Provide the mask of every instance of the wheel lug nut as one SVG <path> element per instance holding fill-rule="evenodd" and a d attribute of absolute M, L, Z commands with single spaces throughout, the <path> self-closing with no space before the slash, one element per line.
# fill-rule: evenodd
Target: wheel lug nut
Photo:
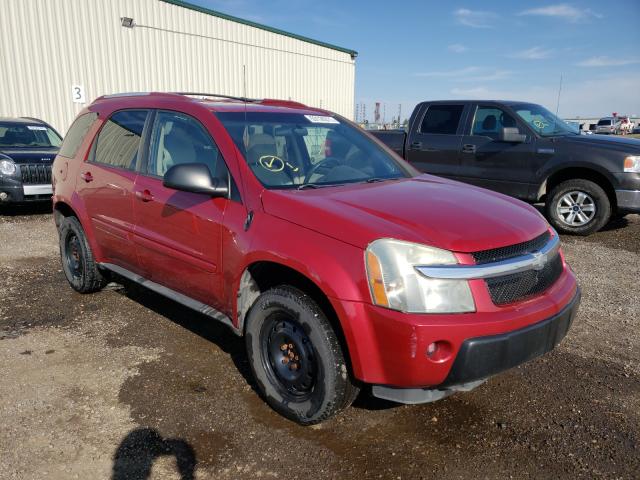
<path fill-rule="evenodd" d="M 290 343 L 289 345 L 288 343 L 288 348 L 291 349 L 295 348 L 294 347 L 294 345 Z"/>
<path fill-rule="evenodd" d="M 285 351 L 287 348 L 287 344 L 282 344 L 280 348 L 282 350 L 280 351 Z"/>
<path fill-rule="evenodd" d="M 286 365 L 287 364 L 289 363 L 289 359 L 288 357 L 284 357 L 282 360 L 282 363 Z"/>

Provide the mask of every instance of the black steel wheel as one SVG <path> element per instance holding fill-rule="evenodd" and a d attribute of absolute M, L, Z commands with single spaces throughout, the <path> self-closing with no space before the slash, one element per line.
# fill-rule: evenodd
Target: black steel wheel
<path fill-rule="evenodd" d="M 292 316 L 286 312 L 280 311 L 269 316 L 263 323 L 261 335 L 261 352 L 263 367 L 267 373 L 273 385 L 278 389 L 282 396 L 294 401 L 308 399 L 313 392 L 317 379 L 318 368 L 312 343 L 301 327 Z"/>
<path fill-rule="evenodd" d="M 247 315 L 245 334 L 247 353 L 259 392 L 271 407 L 284 416 L 303 425 L 315 424 L 326 420 L 351 404 L 360 391 L 350 373 L 345 354 L 335 332 L 323 311 L 311 297 L 298 289 L 288 286 L 280 286 L 262 293 L 254 303 Z"/>
<path fill-rule="evenodd" d="M 107 283 L 107 279 L 99 269 L 97 265 L 83 229 L 77 218 L 73 217 L 65 217 L 61 222 L 58 229 L 61 260 L 64 273 L 70 285 L 77 291 L 81 293 L 88 293 L 97 291 L 104 287 Z"/>

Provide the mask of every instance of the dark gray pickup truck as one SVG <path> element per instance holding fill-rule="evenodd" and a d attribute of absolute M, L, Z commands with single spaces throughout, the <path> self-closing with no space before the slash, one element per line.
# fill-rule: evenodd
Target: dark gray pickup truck
<path fill-rule="evenodd" d="M 407 132 L 399 130 L 370 132 L 417 168 L 425 172 L 469 183 L 503 193 L 531 203 L 545 202 L 547 219 L 555 228 L 566 233 L 587 235 L 602 228 L 611 217 L 633 212 L 640 213 L 640 140 L 598 135 L 581 135 L 541 105 L 514 101 L 435 101 L 419 103 L 410 118 Z"/>

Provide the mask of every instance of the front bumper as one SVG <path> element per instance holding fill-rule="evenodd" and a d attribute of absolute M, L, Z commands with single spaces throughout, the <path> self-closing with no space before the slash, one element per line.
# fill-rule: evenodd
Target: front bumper
<path fill-rule="evenodd" d="M 459 391 L 468 391 L 480 385 L 489 377 L 519 365 L 551 351 L 566 335 L 576 314 L 580 300 L 580 291 L 578 290 L 572 301 L 558 314 L 531 326 L 502 334 L 468 339 L 463 342 L 452 368 L 444 382 L 435 388 L 398 388 L 376 385 L 372 386 L 372 394 L 377 397 L 401 403 L 412 404 L 427 403 L 439 400 Z"/>
<path fill-rule="evenodd" d="M 0 205 L 12 203 L 27 203 L 37 201 L 50 201 L 52 196 L 52 188 L 51 184 L 23 185 L 18 181 L 14 181 L 10 182 L 6 181 L 0 181 Z M 6 196 L 1 194 L 5 193 L 7 198 L 1 199 Z"/>
<path fill-rule="evenodd" d="M 626 212 L 635 213 L 640 213 L 640 190 L 616 190 L 616 198 L 618 209 Z"/>
<path fill-rule="evenodd" d="M 578 308 L 580 300 L 580 290 L 578 289 L 572 301 L 559 313 L 547 319 L 524 328 L 502 334 L 484 337 L 471 338 L 464 341 L 449 374 L 443 383 L 439 387 L 449 387 L 455 385 L 465 384 L 486 378 L 519 365 L 550 351 L 565 337 L 572 323 Z"/>
<path fill-rule="evenodd" d="M 531 352 L 524 353 L 522 358 L 510 356 L 509 362 L 502 358 L 507 354 L 492 352 L 503 361 L 504 369 L 491 362 L 477 366 L 479 372 L 469 371 L 465 366 L 481 360 L 479 352 L 493 351 L 493 347 L 480 347 L 479 339 L 496 338 L 540 326 L 565 311 L 575 311 L 578 304 L 578 288 L 573 274 L 565 263 L 561 276 L 549 289 L 534 298 L 503 306 L 494 306 L 484 280 L 471 280 L 470 284 L 476 303 L 477 311 L 473 313 L 440 315 L 410 314 L 394 311 L 366 303 L 330 299 L 342 324 L 355 377 L 363 382 L 383 387 L 410 389 L 434 389 L 469 384 L 526 360 Z M 433 343 L 439 345 L 438 354 L 430 356 L 427 352 Z M 515 339 L 505 344 L 506 351 L 511 352 L 515 345 L 521 345 Z M 557 340 L 561 339 L 566 332 L 560 329 L 556 331 Z"/>

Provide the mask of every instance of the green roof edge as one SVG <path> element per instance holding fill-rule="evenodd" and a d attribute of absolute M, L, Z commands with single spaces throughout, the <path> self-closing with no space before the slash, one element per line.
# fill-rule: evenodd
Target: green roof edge
<path fill-rule="evenodd" d="M 171 4 L 185 8 L 239 23 L 286 36 L 299 40 L 324 47 L 350 54 L 354 57 L 358 55 L 357 51 L 341 47 L 307 37 L 271 27 L 255 22 L 247 20 L 203 7 L 181 0 L 159 0 L 165 3 Z"/>

